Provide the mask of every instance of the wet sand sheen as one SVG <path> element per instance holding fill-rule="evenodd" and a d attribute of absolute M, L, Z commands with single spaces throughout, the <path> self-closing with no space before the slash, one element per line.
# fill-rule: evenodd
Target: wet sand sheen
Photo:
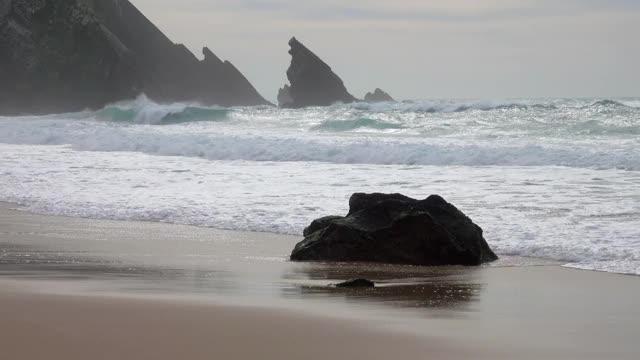
<path fill-rule="evenodd" d="M 533 259 L 506 258 L 494 266 L 475 268 L 450 267 L 427 268 L 362 264 L 296 264 L 284 260 L 298 238 L 269 234 L 232 232 L 165 224 L 90 220 L 43 216 L 9 210 L 6 205 L 0 211 L 0 312 L 3 322 L 0 344 L 15 359 L 32 359 L 45 354 L 52 359 L 121 358 L 302 358 L 399 358 L 600 359 L 637 359 L 640 353 L 635 336 L 640 332 L 640 310 L 636 305 L 640 290 L 639 277 L 573 270 Z M 326 285 L 358 275 L 378 280 L 380 287 L 372 290 L 339 290 Z"/>
<path fill-rule="evenodd" d="M 1 290 L 0 295 L 0 315 L 4 321 L 0 332 L 0 344 L 4 358 L 16 360 L 37 359 L 95 360 L 102 359 L 156 359 L 160 360 L 193 359 L 356 359 L 390 359 L 399 355 L 403 358 L 423 358 L 426 354 L 432 359 L 471 358 L 471 354 L 445 341 L 367 329 L 361 324 L 345 321 L 324 319 L 287 313 L 282 311 L 134 299 L 103 299 L 92 297 L 32 294 L 28 292 Z"/>

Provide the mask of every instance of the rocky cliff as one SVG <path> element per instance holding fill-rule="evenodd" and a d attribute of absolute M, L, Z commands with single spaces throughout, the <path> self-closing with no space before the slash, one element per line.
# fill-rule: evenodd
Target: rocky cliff
<path fill-rule="evenodd" d="M 294 37 L 289 42 L 290 48 L 289 53 L 292 57 L 291 65 L 287 71 L 287 76 L 291 86 L 286 85 L 280 91 L 278 96 L 281 107 L 294 108 L 299 108 L 311 106 L 328 106 L 338 102 L 349 103 L 358 100 L 350 94 L 345 87 L 343 81 L 332 71 L 331 67 L 301 43 Z"/>
<path fill-rule="evenodd" d="M 227 106 L 269 104 L 229 61 L 222 61 L 207 48 L 203 50 L 204 60 L 200 61 L 183 45 L 175 44 L 167 37 L 127 0 L 0 0 L 0 114 L 46 113 L 74 111 L 90 108 L 99 108 L 110 102 L 131 98 L 145 92 L 151 99 L 162 102 L 183 101 L 197 101 L 205 104 Z"/>

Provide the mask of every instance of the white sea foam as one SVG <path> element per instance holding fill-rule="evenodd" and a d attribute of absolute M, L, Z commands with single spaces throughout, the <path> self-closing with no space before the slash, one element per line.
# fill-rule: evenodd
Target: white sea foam
<path fill-rule="evenodd" d="M 270 107 L 222 109 L 186 104 L 158 105 L 143 99 L 117 104 L 100 111 L 27 118 L 0 118 L 0 201 L 18 202 L 39 213 L 113 219 L 161 221 L 232 229 L 297 234 L 315 217 L 344 213 L 349 195 L 354 192 L 400 192 L 420 198 L 438 192 L 464 210 L 485 229 L 488 241 L 501 254 L 532 256 L 563 261 L 574 267 L 605 271 L 640 274 L 640 138 L 639 110 L 633 106 L 635 100 L 526 100 L 510 102 L 476 102 L 450 101 L 411 103 L 359 104 L 297 110 L 282 110 Z M 437 105 L 441 110 L 427 111 Z"/>
<path fill-rule="evenodd" d="M 484 228 L 487 239 L 499 254 L 531 256 L 564 261 L 581 268 L 640 274 L 640 193 L 640 174 L 631 171 L 578 169 L 551 167 L 517 167 L 509 170 L 499 167 L 440 167 L 436 166 L 311 164 L 303 162 L 212 161 L 194 158 L 170 158 L 131 153 L 78 152 L 59 147 L 0 145 L 3 156 L 0 162 L 0 200 L 25 204 L 28 210 L 38 213 L 97 218 L 170 222 L 228 229 L 297 234 L 313 219 L 324 215 L 346 213 L 349 196 L 354 192 L 400 192 L 419 198 L 435 193 L 440 194 L 458 206 Z"/>
<path fill-rule="evenodd" d="M 399 102 L 367 103 L 356 103 L 351 106 L 359 110 L 365 110 L 378 112 L 393 111 L 418 112 L 435 113 L 451 113 L 478 110 L 484 111 L 510 109 L 526 109 L 531 106 L 533 107 L 542 106 L 552 110 L 555 106 L 551 104 L 544 105 L 513 101 L 449 101 L 445 102 L 441 101 L 439 102 L 407 102 L 403 103 Z"/>
<path fill-rule="evenodd" d="M 557 143 L 538 144 L 533 142 L 504 140 L 491 142 L 487 140 L 470 142 L 457 139 L 429 139 L 377 137 L 373 138 L 312 136 L 284 131 L 280 134 L 259 135 L 234 133 L 220 134 L 216 132 L 204 133 L 193 131 L 171 131 L 146 127 L 119 126 L 81 122 L 73 120 L 41 120 L 37 121 L 9 120 L 1 123 L 0 142 L 15 144 L 44 145 L 70 145 L 74 150 L 89 151 L 125 151 L 170 156 L 198 157 L 215 160 L 292 161 L 327 162 L 341 164 L 454 165 L 481 166 L 561 166 L 585 168 L 640 170 L 640 152 L 635 141 L 620 141 L 614 144 L 598 143 Z"/>

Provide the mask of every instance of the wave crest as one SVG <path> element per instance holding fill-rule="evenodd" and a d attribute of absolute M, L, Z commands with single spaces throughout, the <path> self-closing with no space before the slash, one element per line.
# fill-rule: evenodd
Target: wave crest
<path fill-rule="evenodd" d="M 168 125 L 192 122 L 213 121 L 222 121 L 226 120 L 230 110 L 228 109 L 212 107 L 206 107 L 195 104 L 180 103 L 166 104 L 159 104 L 149 100 L 146 96 L 142 95 L 135 100 L 116 103 L 96 112 L 93 114 L 97 120 L 137 124 L 162 125 Z"/>
<path fill-rule="evenodd" d="M 153 155 L 195 157 L 217 160 L 268 161 L 272 162 L 289 161 L 322 162 L 341 164 L 483 166 L 560 166 L 582 168 L 640 170 L 640 156 L 635 143 L 617 143 L 614 147 L 608 146 L 603 147 L 590 144 L 577 144 L 537 145 L 530 143 L 503 143 L 482 142 L 468 143 L 433 139 L 421 142 L 376 139 L 323 139 L 289 136 L 278 136 L 186 134 L 165 133 L 158 131 L 146 131 L 110 126 L 95 127 L 72 121 L 63 126 L 54 121 L 48 127 L 37 121 L 26 128 L 20 120 L 12 123 L 6 123 L 0 135 L 0 142 L 11 144 L 38 145 L 66 145 L 81 151 L 139 152 Z"/>
<path fill-rule="evenodd" d="M 312 128 L 313 130 L 326 131 L 336 131 L 341 132 L 354 130 L 362 128 L 366 128 L 379 130 L 398 129 L 403 129 L 402 125 L 369 118 L 360 118 L 353 120 L 328 120 Z"/>
<path fill-rule="evenodd" d="M 590 107 L 630 107 L 620 102 L 611 100 L 601 100 L 596 102 L 589 106 Z"/>
<path fill-rule="evenodd" d="M 351 106 L 355 109 L 359 110 L 375 112 L 400 111 L 404 112 L 427 113 L 454 113 L 472 111 L 487 111 L 510 110 L 525 110 L 529 109 L 546 110 L 556 110 L 557 106 L 553 104 L 545 104 L 541 103 L 535 104 L 531 104 L 515 102 L 485 101 L 483 102 L 466 102 L 454 103 L 450 102 L 440 103 L 415 103 L 411 102 L 399 103 L 356 103 Z"/>

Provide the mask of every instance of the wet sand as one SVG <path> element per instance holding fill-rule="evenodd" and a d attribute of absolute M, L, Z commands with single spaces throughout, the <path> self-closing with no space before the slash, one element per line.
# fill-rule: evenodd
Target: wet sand
<path fill-rule="evenodd" d="M 10 210 L 13 205 L 0 205 L 0 315 L 4 321 L 0 336 L 0 346 L 10 359 L 114 359 L 284 358 L 387 359 L 392 358 L 473 359 L 639 359 L 637 336 L 640 332 L 640 277 L 566 269 L 554 263 L 533 259 L 505 258 L 494 265 L 476 268 L 453 267 L 427 268 L 365 264 L 299 264 L 286 261 L 287 254 L 299 238 L 270 234 L 246 233 L 155 223 L 106 221 L 43 216 Z M 368 290 L 336 289 L 328 284 L 360 275 L 377 281 L 380 287 Z"/>
<path fill-rule="evenodd" d="M 0 294 L 0 314 L 3 324 L 0 330 L 0 343 L 3 358 L 15 360 L 30 359 L 76 360 L 99 359 L 155 359 L 159 360 L 194 359 L 364 359 L 419 358 L 442 359 L 472 359 L 471 355 L 453 344 L 404 334 L 371 330 L 358 323 L 291 314 L 281 311 L 151 300 L 34 294 L 26 291 L 8 290 L 4 286 Z"/>

